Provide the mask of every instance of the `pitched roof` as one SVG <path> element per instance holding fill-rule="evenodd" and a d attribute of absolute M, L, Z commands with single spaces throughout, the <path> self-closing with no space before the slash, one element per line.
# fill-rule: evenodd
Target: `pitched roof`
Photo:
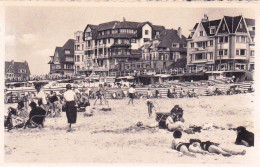
<path fill-rule="evenodd" d="M 166 30 L 162 32 L 159 38 L 160 42 L 161 41 L 159 45 L 156 47 L 161 48 L 169 48 L 171 52 L 172 51 L 182 51 L 180 52 L 186 51 L 186 48 L 184 48 L 181 46 L 178 48 L 173 48 L 172 45 L 174 43 L 179 43 L 181 45 L 185 44 L 185 45 L 187 44 L 186 37 L 182 35 L 180 39 L 180 37 L 177 31 L 177 30 L 170 29 L 166 29 Z"/>
<path fill-rule="evenodd" d="M 164 26 L 156 25 L 152 25 L 152 28 L 156 31 L 164 31 L 165 29 L 165 27 Z"/>
<path fill-rule="evenodd" d="M 255 19 L 253 19 L 245 18 L 245 21 L 248 26 L 255 26 Z"/>
<path fill-rule="evenodd" d="M 235 29 L 236 30 L 239 23 L 242 18 L 242 16 L 238 16 L 232 17 L 228 16 L 224 16 L 224 18 L 226 21 L 228 28 L 230 32 L 231 33 L 235 33 Z"/>
<path fill-rule="evenodd" d="M 219 19 L 220 20 L 215 20 L 204 22 L 202 22 L 202 25 L 205 30 L 205 31 L 208 37 L 209 36 L 213 36 L 216 34 L 214 33 L 215 34 L 210 34 L 210 27 L 215 26 L 217 28 L 221 20 Z"/>
<path fill-rule="evenodd" d="M 14 74 L 18 74 L 18 70 L 21 69 L 25 69 L 26 71 L 26 75 L 30 75 L 30 71 L 28 63 L 26 61 L 24 62 L 17 62 L 9 61 L 5 61 L 5 73 L 7 73 L 8 69 L 11 68 L 12 68 L 12 72 L 14 72 Z"/>
<path fill-rule="evenodd" d="M 113 28 L 117 25 L 115 24 L 118 24 L 118 21 L 110 21 L 112 22 L 103 23 L 99 24 L 97 28 L 98 31 L 101 31 L 111 29 L 115 29 Z"/>
<path fill-rule="evenodd" d="M 92 29 L 97 29 L 98 26 L 96 25 L 88 24 L 88 26 Z"/>

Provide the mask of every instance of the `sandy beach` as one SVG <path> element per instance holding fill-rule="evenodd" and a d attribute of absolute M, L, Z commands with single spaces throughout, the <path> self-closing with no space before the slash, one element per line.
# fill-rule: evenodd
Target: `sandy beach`
<path fill-rule="evenodd" d="M 236 137 L 236 132 L 228 129 L 240 126 L 245 126 L 249 131 L 254 131 L 254 117 L 253 112 L 254 94 L 240 94 L 230 96 L 218 96 L 193 98 L 175 99 L 154 99 L 157 111 L 164 112 L 169 112 L 173 106 L 177 104 L 184 109 L 184 118 L 187 124 L 201 126 L 207 123 L 211 123 L 216 126 L 220 127 L 219 129 L 213 128 L 209 130 L 202 130 L 201 133 L 189 134 L 184 133 L 183 139 L 197 138 L 203 140 L 210 140 L 225 145 L 229 148 L 233 148 L 237 150 L 245 149 L 247 153 L 243 157 L 242 155 L 227 157 L 220 155 L 199 155 L 195 158 L 184 156 L 177 152 L 170 149 L 172 138 L 172 133 L 162 129 L 146 129 L 138 131 L 124 129 L 135 125 L 139 121 L 145 123 L 153 121 L 148 118 L 146 99 L 139 99 L 134 101 L 134 106 L 127 104 L 129 99 L 117 100 L 109 100 L 109 104 L 113 111 L 101 111 L 95 112 L 93 117 L 84 117 L 82 113 L 78 113 L 77 124 L 73 127 L 75 130 L 71 132 L 66 132 L 67 124 L 66 116 L 63 111 L 62 117 L 56 118 L 46 118 L 44 129 L 15 129 L 10 132 L 5 132 L 5 162 L 10 163 L 43 163 L 43 162 L 56 163 L 132 163 L 144 164 L 151 163 L 159 163 L 164 164 L 175 163 L 232 163 L 230 164 L 244 163 L 248 164 L 248 159 L 254 159 L 254 148 L 249 148 L 234 145 Z M 92 99 L 91 104 L 95 103 Z M 8 103 L 5 108 L 9 107 Z"/>

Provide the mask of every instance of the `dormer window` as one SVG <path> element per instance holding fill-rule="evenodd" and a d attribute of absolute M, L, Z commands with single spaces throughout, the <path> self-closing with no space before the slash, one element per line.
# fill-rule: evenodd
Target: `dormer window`
<path fill-rule="evenodd" d="M 70 50 L 66 49 L 68 50 L 65 50 L 65 54 L 67 55 L 70 54 Z"/>
<path fill-rule="evenodd" d="M 179 44 L 177 43 L 173 43 L 172 46 L 174 48 L 179 48 Z"/>
<path fill-rule="evenodd" d="M 210 34 L 215 34 L 215 28 L 210 28 Z"/>
<path fill-rule="evenodd" d="M 200 36 L 203 36 L 203 31 L 200 31 Z"/>
<path fill-rule="evenodd" d="M 241 21 L 239 26 L 241 30 L 243 27 L 243 25 Z"/>
<path fill-rule="evenodd" d="M 222 25 L 222 29 L 224 32 L 225 28 L 225 24 Z"/>

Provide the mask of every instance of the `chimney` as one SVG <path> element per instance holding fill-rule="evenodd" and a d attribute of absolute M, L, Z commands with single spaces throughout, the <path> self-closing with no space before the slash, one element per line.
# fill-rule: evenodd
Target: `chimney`
<path fill-rule="evenodd" d="M 180 40 L 182 37 L 182 30 L 179 26 L 177 32 L 178 33 Z"/>
<path fill-rule="evenodd" d="M 208 21 L 208 17 L 207 14 L 204 14 L 204 16 L 201 21 L 202 22 L 207 22 Z"/>
<path fill-rule="evenodd" d="M 124 16 L 123 18 L 123 22 L 127 21 L 126 20 Z"/>

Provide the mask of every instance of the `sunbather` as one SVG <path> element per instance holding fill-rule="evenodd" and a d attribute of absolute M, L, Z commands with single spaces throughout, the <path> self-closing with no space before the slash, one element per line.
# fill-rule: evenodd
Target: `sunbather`
<path fill-rule="evenodd" d="M 173 134 L 173 138 L 171 148 L 180 152 L 184 154 L 185 155 L 193 157 L 196 157 L 195 154 L 191 153 L 189 150 L 190 143 L 186 142 L 185 142 L 181 139 L 182 133 L 181 131 L 177 130 L 175 130 Z"/>

